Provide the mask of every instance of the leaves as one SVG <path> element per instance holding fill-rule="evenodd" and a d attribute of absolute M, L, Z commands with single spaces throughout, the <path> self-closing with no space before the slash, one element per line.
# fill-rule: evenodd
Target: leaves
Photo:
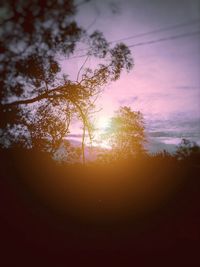
<path fill-rule="evenodd" d="M 117 157 L 127 157 L 143 151 L 143 145 L 145 141 L 144 125 L 142 113 L 138 112 L 132 111 L 130 107 L 123 106 L 119 109 L 114 117 L 112 117 L 110 125 L 107 129 L 104 137 L 108 140 L 111 146 L 114 153 Z"/>
<path fill-rule="evenodd" d="M 100 58 L 105 58 L 109 50 L 109 45 L 108 43 L 101 32 L 97 31 L 95 31 L 95 32 L 91 34 L 89 39 L 90 47 L 90 48 L 88 52 L 89 55 L 93 55 Z"/>
<path fill-rule="evenodd" d="M 194 142 L 187 139 L 183 138 L 181 142 L 178 146 L 175 155 L 177 156 L 178 160 L 185 160 L 189 159 L 193 161 L 194 162 L 199 162 L 200 158 L 200 147 Z"/>
<path fill-rule="evenodd" d="M 133 62 L 129 48 L 122 43 L 118 44 L 111 50 L 111 65 L 110 63 L 111 70 L 110 72 L 112 76 L 112 80 L 116 80 L 119 79 L 122 69 L 124 68 L 128 71 L 130 71 L 133 66 Z"/>
<path fill-rule="evenodd" d="M 2 61 L 0 69 L 0 83 L 1 87 L 0 100 L 1 110 L 5 110 L 5 119 L 2 124 L 5 131 L 6 131 L 7 118 L 12 123 L 24 124 L 28 129 L 31 136 L 33 145 L 36 139 L 36 144 L 41 147 L 43 142 L 45 148 L 51 146 L 52 151 L 59 146 L 60 140 L 66 136 L 68 132 L 68 124 L 75 115 L 79 118 L 87 129 L 86 130 L 91 131 L 89 123 L 89 111 L 95 110 L 95 102 L 98 96 L 102 91 L 102 87 L 110 82 L 118 79 L 123 69 L 128 71 L 132 68 L 133 64 L 130 51 L 124 44 L 118 44 L 112 49 L 103 34 L 99 31 L 95 31 L 89 35 L 82 29 L 77 24 L 74 20 L 74 16 L 76 9 L 73 0 L 62 1 L 54 0 L 35 1 L 27 0 L 28 1 L 19 0 L 15 1 L 9 0 L 3 3 L 2 7 L 4 11 L 1 19 L 0 44 L 0 57 Z M 79 42 L 87 46 L 87 51 L 86 56 L 90 57 L 94 57 L 98 60 L 96 66 L 92 69 L 85 66 L 86 60 L 79 71 L 81 79 L 81 81 L 71 81 L 67 73 L 61 70 L 61 64 L 60 59 L 64 59 L 75 52 L 76 46 Z M 26 104 L 32 105 L 33 112 L 29 112 Z M 65 106 L 69 109 L 64 111 Z"/>

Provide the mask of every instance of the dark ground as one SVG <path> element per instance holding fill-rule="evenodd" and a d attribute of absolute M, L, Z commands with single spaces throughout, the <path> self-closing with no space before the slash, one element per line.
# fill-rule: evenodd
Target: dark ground
<path fill-rule="evenodd" d="M 47 157 L 35 152 L 1 151 L 0 208 L 0 266 L 52 266 L 56 267 L 65 266 L 200 266 L 200 259 L 199 255 L 200 247 L 200 165 L 185 162 L 181 163 L 170 159 L 154 159 L 138 160 L 106 166 L 96 164 L 86 166 L 76 165 L 71 166 L 57 165 Z"/>

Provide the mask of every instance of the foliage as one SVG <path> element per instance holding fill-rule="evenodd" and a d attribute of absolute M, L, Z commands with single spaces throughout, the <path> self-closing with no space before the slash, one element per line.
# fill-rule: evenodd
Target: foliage
<path fill-rule="evenodd" d="M 144 152 L 144 148 L 143 145 L 145 141 L 144 123 L 142 114 L 139 112 L 132 111 L 130 107 L 123 106 L 125 107 L 120 107 L 118 111 L 116 111 L 116 115 L 112 118 L 109 126 L 106 130 L 104 136 L 108 141 L 111 147 L 112 147 L 111 154 L 118 158 L 126 158 Z"/>
<path fill-rule="evenodd" d="M 70 142 L 68 140 L 64 140 L 57 151 L 54 154 L 54 159 L 58 161 L 60 163 L 66 163 L 70 162 L 71 163 L 80 162 L 81 156 L 81 149 L 78 147 L 72 146 Z"/>
<path fill-rule="evenodd" d="M 46 90 L 46 85 L 55 85 L 55 78 L 60 69 L 59 63 L 56 59 L 56 55 L 67 55 L 74 51 L 76 42 L 80 39 L 82 32 L 73 19 L 76 10 L 73 1 L 41 1 L 37 0 L 33 1 L 30 0 L 26 1 L 21 0 L 15 1 L 3 1 L 1 8 L 1 17 L 0 48 L 2 60 L 1 77 L 1 97 L 7 97 L 9 92 L 13 96 L 22 96 L 27 90 L 27 86 L 31 93 L 41 93 Z"/>
<path fill-rule="evenodd" d="M 0 8 L 1 15 L 0 48 L 1 57 L 0 78 L 1 91 L 0 96 L 0 115 L 4 118 L 1 122 L 1 136 L 6 136 L 6 132 L 9 124 L 10 128 L 18 126 L 27 128 L 33 140 L 44 141 L 46 148 L 46 141 L 51 142 L 52 147 L 51 151 L 56 150 L 60 139 L 67 135 L 68 131 L 68 127 L 64 127 L 64 121 L 71 121 L 71 113 L 81 120 L 84 125 L 85 130 L 90 131 L 90 122 L 88 116 L 88 110 L 94 109 L 95 98 L 102 92 L 102 86 L 105 86 L 108 82 L 117 80 L 120 76 L 121 72 L 124 68 L 128 71 L 132 68 L 133 64 L 130 51 L 123 43 L 117 44 L 113 47 L 108 43 L 101 32 L 95 31 L 90 35 L 83 29 L 77 25 L 74 16 L 77 12 L 77 8 L 72 0 L 62 1 L 55 1 L 49 0 L 41 1 L 37 0 L 17 1 L 10 0 L 8 1 L 3 1 Z M 87 50 L 85 55 L 86 59 L 78 72 L 76 81 L 72 81 L 64 70 L 61 69 L 60 59 L 67 59 L 76 52 L 77 44 L 87 46 Z M 90 69 L 86 67 L 88 57 L 94 57 L 100 60 L 94 69 Z M 57 110 L 63 111 L 63 106 L 68 109 L 62 124 L 60 115 L 56 114 Z M 51 129 L 56 128 L 56 133 Z M 44 137 L 48 135 L 49 139 Z M 5 139 L 1 143 L 5 143 Z"/>
<path fill-rule="evenodd" d="M 178 160 L 189 160 L 193 162 L 194 163 L 200 163 L 200 148 L 196 143 L 184 138 L 183 138 L 180 144 L 178 145 L 175 156 L 176 156 Z"/>
<path fill-rule="evenodd" d="M 33 117 L 32 112 L 25 112 L 23 118 L 26 116 L 24 123 L 29 131 L 32 145 L 32 147 L 36 147 L 50 152 L 53 155 L 55 151 L 59 148 L 62 142 L 64 137 L 69 133 L 69 126 L 71 119 L 72 115 L 72 111 L 73 111 L 68 103 L 60 101 L 58 104 L 57 101 L 51 100 L 53 101 L 45 101 L 47 102 L 44 109 L 44 104 L 39 106 L 35 112 Z"/>

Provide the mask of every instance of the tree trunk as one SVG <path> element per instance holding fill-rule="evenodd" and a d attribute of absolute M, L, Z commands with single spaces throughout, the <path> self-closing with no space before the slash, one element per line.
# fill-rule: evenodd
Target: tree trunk
<path fill-rule="evenodd" d="M 85 129 L 86 131 L 85 127 L 85 123 L 83 123 L 83 127 L 82 142 L 82 163 L 85 164 Z"/>

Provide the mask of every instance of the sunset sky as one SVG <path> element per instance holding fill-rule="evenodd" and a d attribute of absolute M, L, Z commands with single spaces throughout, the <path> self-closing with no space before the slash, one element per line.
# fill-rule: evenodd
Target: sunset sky
<path fill-rule="evenodd" d="M 111 117 L 114 111 L 121 105 L 126 105 L 131 106 L 133 110 L 139 110 L 144 114 L 146 127 L 149 133 L 149 139 L 154 151 L 164 148 L 173 149 L 174 145 L 180 142 L 182 136 L 198 142 L 200 142 L 200 78 L 199 74 L 200 66 L 200 0 L 170 0 L 166 1 L 158 0 L 123 0 L 108 1 L 110 0 L 98 1 L 92 0 L 87 3 L 80 6 L 77 16 L 78 23 L 90 33 L 97 29 L 103 32 L 108 41 L 122 40 L 126 45 L 130 46 L 135 64 L 133 69 L 129 74 L 124 73 L 118 81 L 111 84 L 107 87 L 98 102 L 98 107 L 102 107 L 102 111 L 97 116 Z M 63 67 L 73 69 L 72 75 L 76 73 L 84 61 L 84 57 L 69 60 Z M 82 55 L 84 51 L 79 51 L 76 55 Z M 87 67 L 93 63 L 89 59 Z M 143 33 L 149 33 L 142 36 L 135 36 Z M 163 40 L 163 38 L 169 38 L 169 40 Z M 151 41 L 156 41 L 150 45 Z M 184 38 L 178 38 L 184 35 Z"/>

